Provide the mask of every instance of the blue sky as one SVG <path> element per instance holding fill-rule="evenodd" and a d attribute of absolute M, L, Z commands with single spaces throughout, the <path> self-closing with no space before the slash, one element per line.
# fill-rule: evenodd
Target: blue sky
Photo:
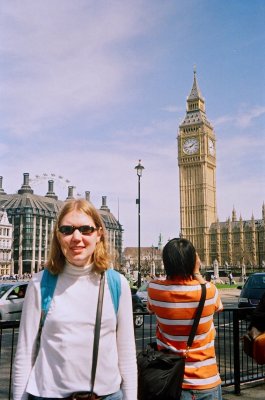
<path fill-rule="evenodd" d="M 83 195 L 90 189 L 92 202 L 100 208 L 102 195 L 107 196 L 107 203 L 114 215 L 118 215 L 124 229 L 124 246 L 137 246 L 137 207 L 135 203 L 138 185 L 135 168 L 140 158 L 145 168 L 141 182 L 141 245 L 146 246 L 157 245 L 160 232 L 164 241 L 179 235 L 179 190 L 176 139 L 179 125 L 185 116 L 186 100 L 193 84 L 193 69 L 196 64 L 198 84 L 206 102 L 207 117 L 214 127 L 217 139 L 217 212 L 221 222 L 231 216 L 233 205 L 242 219 L 261 218 L 261 207 L 265 199 L 265 27 L 265 2 L 261 0 L 187 0 L 183 1 L 145 0 L 102 1 L 76 0 L 14 0 L 0 3 L 0 141 L 1 163 L 0 173 L 3 177 L 3 187 L 7 193 L 13 193 L 21 187 L 24 172 L 29 172 L 35 194 L 45 195 L 48 187 L 46 176 L 55 178 L 55 191 L 62 200 L 67 196 L 67 185 L 75 185 L 75 194 Z"/>

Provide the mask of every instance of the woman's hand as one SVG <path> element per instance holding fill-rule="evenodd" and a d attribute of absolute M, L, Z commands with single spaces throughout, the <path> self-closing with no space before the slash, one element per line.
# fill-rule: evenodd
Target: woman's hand
<path fill-rule="evenodd" d="M 196 255 L 196 261 L 193 274 L 194 279 L 196 279 L 199 283 L 203 284 L 207 282 L 205 280 L 202 276 L 200 272 L 200 265 L 201 263 L 197 252 Z"/>

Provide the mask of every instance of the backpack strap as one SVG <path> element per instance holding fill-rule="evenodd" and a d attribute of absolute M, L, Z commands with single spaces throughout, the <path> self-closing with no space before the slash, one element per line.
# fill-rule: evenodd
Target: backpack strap
<path fill-rule="evenodd" d="M 43 326 L 45 320 L 50 306 L 51 301 L 53 297 L 55 289 L 57 283 L 58 275 L 52 275 L 48 269 L 44 269 L 41 281 L 41 311 L 42 309 L 41 318 L 41 326 Z M 106 272 L 108 284 L 111 295 L 114 308 L 116 314 L 118 313 L 120 294 L 121 296 L 121 283 L 120 274 L 116 271 L 112 269 L 108 269 Z"/>
<path fill-rule="evenodd" d="M 48 269 L 44 269 L 41 281 L 41 311 L 42 309 L 41 316 L 41 326 L 43 326 L 45 320 L 50 306 L 51 301 L 53 297 L 55 289 L 57 283 L 58 275 L 52 275 Z"/>
<path fill-rule="evenodd" d="M 112 269 L 108 269 L 106 272 L 107 280 L 112 299 L 113 304 L 116 315 L 117 315 L 119 306 L 119 302 L 121 293 L 121 280 L 120 273 Z"/>

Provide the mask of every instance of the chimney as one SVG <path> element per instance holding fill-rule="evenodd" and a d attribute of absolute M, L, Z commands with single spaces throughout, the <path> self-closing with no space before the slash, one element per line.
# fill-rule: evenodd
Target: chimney
<path fill-rule="evenodd" d="M 105 211 L 110 212 L 110 210 L 107 205 L 107 196 L 102 196 L 102 204 L 100 210 L 104 210 Z"/>
<path fill-rule="evenodd" d="M 0 176 L 0 196 L 1 194 L 5 195 L 6 194 L 3 188 L 2 187 L 3 178 L 4 177 Z"/>
<path fill-rule="evenodd" d="M 66 200 L 70 200 L 74 199 L 73 192 L 74 186 L 68 186 L 68 198 L 67 196 Z"/>
<path fill-rule="evenodd" d="M 85 194 L 85 198 L 89 203 L 90 201 L 90 191 L 86 191 Z"/>
<path fill-rule="evenodd" d="M 29 173 L 24 173 L 23 176 L 23 183 L 21 187 L 22 188 L 18 190 L 18 194 L 22 194 L 26 193 L 33 194 L 33 190 L 31 188 L 29 184 Z"/>
<path fill-rule="evenodd" d="M 48 191 L 45 196 L 45 197 L 54 198 L 52 199 L 58 200 L 58 195 L 57 197 L 55 193 L 54 192 L 54 182 L 53 180 L 49 180 L 48 183 Z"/>

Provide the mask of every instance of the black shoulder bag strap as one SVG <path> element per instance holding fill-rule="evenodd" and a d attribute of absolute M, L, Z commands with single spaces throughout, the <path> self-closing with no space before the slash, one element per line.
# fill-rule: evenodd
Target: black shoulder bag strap
<path fill-rule="evenodd" d="M 191 330 L 187 343 L 186 356 L 189 350 L 189 349 L 192 345 L 197 329 L 201 316 L 205 301 L 206 297 L 206 284 L 201 284 L 201 295 L 199 304 L 195 315 L 193 324 Z"/>
<path fill-rule="evenodd" d="M 96 318 L 94 334 L 93 351 L 92 361 L 91 376 L 91 394 L 93 393 L 95 380 L 97 364 L 98 355 L 99 341 L 100 335 L 101 319 L 103 302 L 104 288 L 105 278 L 105 274 L 104 272 L 101 274 L 100 283 L 98 300 Z"/>

